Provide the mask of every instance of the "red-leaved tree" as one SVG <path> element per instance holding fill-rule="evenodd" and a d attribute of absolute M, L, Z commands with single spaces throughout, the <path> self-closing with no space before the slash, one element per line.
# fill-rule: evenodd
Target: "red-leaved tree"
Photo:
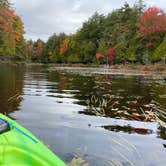
<path fill-rule="evenodd" d="M 153 36 L 155 33 L 166 32 L 166 16 L 163 10 L 159 8 L 155 7 L 151 7 L 149 8 L 145 11 L 145 12 L 140 15 L 140 22 L 139 22 L 136 24 L 138 28 L 140 34 L 143 39 L 147 37 L 148 36 Z"/>
<path fill-rule="evenodd" d="M 96 53 L 96 58 L 99 59 L 106 58 L 107 64 L 109 63 L 110 65 L 115 59 L 115 49 L 117 48 L 113 47 L 109 49 L 108 50 L 105 54 L 105 55 L 100 53 Z"/>
<path fill-rule="evenodd" d="M 104 58 L 104 55 L 99 53 L 96 53 L 96 57 L 97 59 Z"/>
<path fill-rule="evenodd" d="M 113 62 L 115 59 L 115 47 L 113 47 L 109 49 L 107 55 L 108 53 L 108 60 L 109 62 Z"/>

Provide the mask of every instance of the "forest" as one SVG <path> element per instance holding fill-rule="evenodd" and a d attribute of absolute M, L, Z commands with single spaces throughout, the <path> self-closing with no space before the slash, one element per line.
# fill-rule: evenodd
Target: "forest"
<path fill-rule="evenodd" d="M 36 41 L 28 40 L 24 38 L 24 24 L 20 16 L 16 12 L 8 0 L 0 0 L 0 60 L 8 60 L 29 62 L 48 63 L 64 63 L 103 64 L 107 63 L 112 64 L 139 63 L 137 64 L 152 64 L 157 63 L 166 64 L 166 14 L 164 10 L 155 6 L 151 7 L 146 7 L 145 3 L 141 0 L 139 0 L 131 7 L 126 1 L 121 8 L 115 9 L 106 15 L 95 12 L 88 20 L 83 23 L 82 27 L 73 34 L 67 34 L 63 33 L 57 34 L 55 33 L 49 37 L 47 41 L 43 41 L 39 39 Z"/>

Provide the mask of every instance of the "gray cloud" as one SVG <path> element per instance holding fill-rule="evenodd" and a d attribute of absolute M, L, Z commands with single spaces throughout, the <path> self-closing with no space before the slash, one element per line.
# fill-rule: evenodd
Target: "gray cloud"
<path fill-rule="evenodd" d="M 54 33 L 57 33 L 64 32 L 69 34 L 74 32 L 81 27 L 82 23 L 86 20 L 96 11 L 100 13 L 106 14 L 110 12 L 114 9 L 121 7 L 125 1 L 126 0 L 48 0 L 50 1 L 44 0 L 28 0 L 26 1 L 22 0 L 11 0 L 14 5 L 18 14 L 22 17 L 24 24 L 26 33 L 25 36 L 26 38 L 35 40 L 38 38 L 40 38 L 46 41 L 48 37 Z M 154 5 L 162 7 L 165 3 L 165 0 L 147 0 L 146 3 L 147 5 L 152 6 Z M 128 0 L 127 2 L 132 5 L 136 0 Z"/>

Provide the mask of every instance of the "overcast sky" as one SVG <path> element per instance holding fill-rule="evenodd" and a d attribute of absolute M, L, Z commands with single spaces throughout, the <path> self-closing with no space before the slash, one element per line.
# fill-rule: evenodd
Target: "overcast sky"
<path fill-rule="evenodd" d="M 64 33 L 70 34 L 76 32 L 76 30 L 80 28 L 83 22 L 86 20 L 96 11 L 103 14 L 106 14 L 110 12 L 114 9 L 119 8 L 123 5 L 125 1 L 132 5 L 137 0 L 11 0 L 11 1 L 16 9 L 17 13 L 21 16 L 23 20 L 26 33 L 25 36 L 27 39 L 31 39 L 35 40 L 39 38 L 44 39 L 42 40 L 47 40 L 49 36 L 55 33 L 66 32 Z M 166 8 L 166 0 L 144 0 L 148 7 L 153 5 Z"/>

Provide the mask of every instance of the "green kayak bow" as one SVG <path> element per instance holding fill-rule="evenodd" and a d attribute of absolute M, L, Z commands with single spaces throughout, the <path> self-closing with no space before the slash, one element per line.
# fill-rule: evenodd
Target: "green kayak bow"
<path fill-rule="evenodd" d="M 66 166 L 66 164 L 61 160 L 33 135 L 31 133 L 11 119 L 1 114 L 0 115 L 0 165 L 3 166 Z"/>

